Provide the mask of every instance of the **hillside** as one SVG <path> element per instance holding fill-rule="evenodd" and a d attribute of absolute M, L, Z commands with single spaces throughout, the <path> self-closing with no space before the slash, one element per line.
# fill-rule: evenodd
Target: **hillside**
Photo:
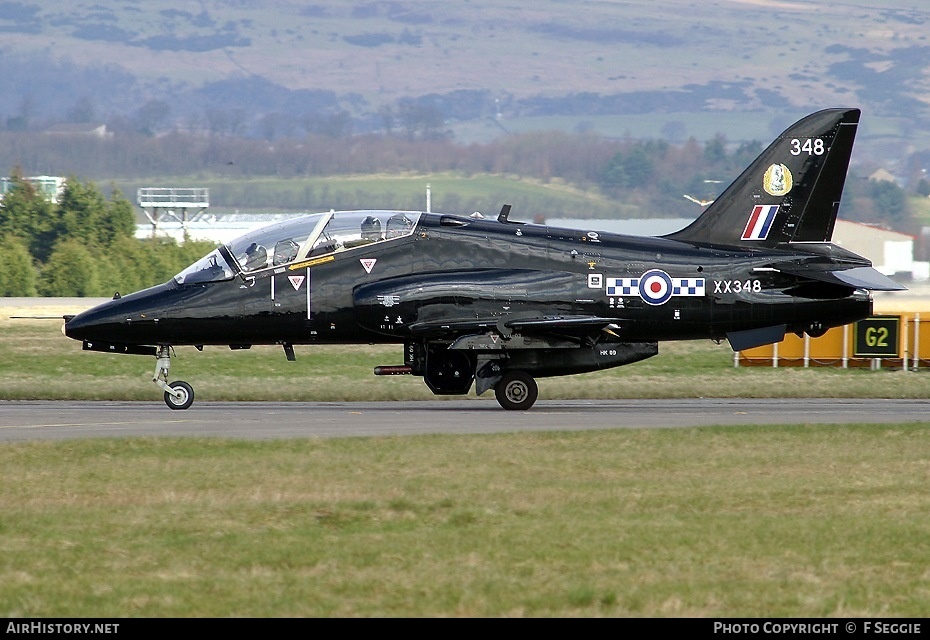
<path fill-rule="evenodd" d="M 411 127 L 411 119 L 439 118 L 431 126 L 452 131 L 462 142 L 529 128 L 595 129 L 614 135 L 645 133 L 671 138 L 704 134 L 687 115 L 705 111 L 729 113 L 736 128 L 762 118 L 776 130 L 804 111 L 843 104 L 863 107 L 865 118 L 864 136 L 872 140 L 903 138 L 921 146 L 930 127 L 930 43 L 927 38 L 930 10 L 916 0 L 801 2 L 760 0 L 635 2 L 538 0 L 532 3 L 503 4 L 494 0 L 406 0 L 359 3 L 238 0 L 188 2 L 160 0 L 103 4 L 82 0 L 60 4 L 25 0 L 0 3 L 5 86 L 0 107 L 8 128 L 34 128 L 50 122 L 109 121 L 113 127 L 160 129 L 182 126 L 270 138 L 339 125 L 355 132 Z"/>

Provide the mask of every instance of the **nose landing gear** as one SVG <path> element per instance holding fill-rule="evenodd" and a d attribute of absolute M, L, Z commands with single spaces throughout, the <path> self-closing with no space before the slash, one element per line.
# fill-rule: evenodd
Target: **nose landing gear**
<path fill-rule="evenodd" d="M 171 410 L 186 410 L 192 405 L 194 398 L 194 391 L 190 384 L 183 381 L 175 381 L 168 384 L 168 374 L 170 366 L 170 355 L 171 347 L 167 345 L 160 345 L 156 354 L 156 366 L 153 381 L 157 386 L 164 390 L 164 401 Z"/>

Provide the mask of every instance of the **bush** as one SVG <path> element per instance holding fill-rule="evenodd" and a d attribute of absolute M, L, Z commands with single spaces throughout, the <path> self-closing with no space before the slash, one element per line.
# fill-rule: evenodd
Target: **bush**
<path fill-rule="evenodd" d="M 0 255 L 2 259 L 0 266 L 0 296 L 7 297 L 25 297 L 37 295 L 36 283 L 37 273 L 31 256 L 24 242 L 15 236 L 7 234 L 0 239 Z"/>
<path fill-rule="evenodd" d="M 66 239 L 57 244 L 42 269 L 42 278 L 39 288 L 40 293 L 45 296 L 67 297 L 72 296 L 95 296 L 106 295 L 101 288 L 97 262 L 93 253 L 79 241 L 74 239 Z"/>

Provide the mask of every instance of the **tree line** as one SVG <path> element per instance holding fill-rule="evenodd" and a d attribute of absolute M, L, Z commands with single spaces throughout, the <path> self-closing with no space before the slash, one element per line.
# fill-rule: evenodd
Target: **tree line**
<path fill-rule="evenodd" d="M 703 144 L 692 138 L 679 145 L 660 140 L 614 139 L 590 133 L 538 132 L 510 135 L 487 143 L 460 145 L 448 138 L 412 139 L 406 136 L 379 135 L 341 136 L 337 130 L 269 141 L 240 137 L 190 134 L 178 131 L 156 137 L 122 132 L 109 138 L 59 136 L 31 133 L 0 132 L 0 165 L 28 167 L 32 175 L 70 175 L 79 166 L 85 178 L 123 181 L 195 175 L 229 181 L 266 176 L 289 178 L 371 174 L 440 173 L 509 175 L 543 181 L 560 180 L 607 196 L 626 217 L 685 217 L 694 215 L 694 205 L 682 198 L 682 194 L 709 200 L 730 182 L 763 150 L 761 142 L 731 143 L 721 134 Z M 841 216 L 851 220 L 885 224 L 900 231 L 915 232 L 906 203 L 908 193 L 892 183 L 873 184 L 865 178 L 877 167 L 865 161 L 850 170 Z M 909 173 L 903 177 L 911 193 L 930 191 L 921 169 L 924 163 L 917 157 L 903 164 Z M 211 206 L 228 209 L 255 207 L 253 203 L 222 199 L 228 194 L 235 197 L 236 189 L 211 192 Z M 297 200 L 276 202 L 274 206 L 300 210 L 308 204 Z M 462 202 L 466 209 L 474 203 Z"/>
<path fill-rule="evenodd" d="M 117 292 L 131 292 L 166 281 L 186 266 L 211 250 L 214 245 L 208 242 L 186 242 L 180 245 L 169 239 L 135 239 L 135 215 L 131 204 L 117 189 L 107 198 L 95 184 L 69 176 L 55 203 L 45 196 L 15 168 L 10 177 L 10 187 L 0 203 L 0 296 L 110 296 Z"/>
<path fill-rule="evenodd" d="M 696 207 L 681 196 L 686 193 L 698 199 L 713 199 L 763 150 L 758 141 L 731 146 L 722 134 L 702 145 L 692 138 L 679 146 L 660 140 L 614 140 L 587 133 L 554 132 L 513 135 L 487 144 L 457 145 L 447 139 L 413 140 L 388 136 L 362 136 L 337 140 L 322 135 L 270 142 L 251 139 L 173 134 L 157 138 L 118 135 L 108 139 L 0 133 L 0 158 L 14 158 L 11 189 L 0 203 L 0 296 L 109 296 L 118 291 L 133 291 L 163 282 L 212 249 L 212 243 L 135 238 L 135 216 L 132 203 L 116 188 L 107 196 L 92 182 L 71 175 L 78 166 L 90 176 L 118 177 L 204 175 L 233 181 L 258 176 L 287 177 L 416 172 L 420 173 L 503 174 L 546 181 L 559 180 L 598 192 L 616 204 L 617 217 L 691 217 Z M 893 182 L 869 180 L 851 168 L 839 215 L 847 220 L 882 224 L 902 232 L 917 232 L 908 204 L 907 192 Z M 22 165 L 30 167 L 30 175 L 70 175 L 56 204 L 47 200 L 23 175 Z M 211 206 L 235 208 L 241 204 L 212 197 Z M 930 192 L 926 178 L 914 179 L 916 193 Z M 282 208 L 303 209 L 306 203 L 278 202 Z M 473 203 L 464 198 L 457 200 L 463 210 L 476 210 Z M 918 172 L 920 163 L 909 164 Z"/>

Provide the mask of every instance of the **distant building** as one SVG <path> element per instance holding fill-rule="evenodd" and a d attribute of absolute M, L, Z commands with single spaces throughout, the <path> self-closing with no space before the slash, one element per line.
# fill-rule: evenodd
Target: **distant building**
<path fill-rule="evenodd" d="M 898 183 L 897 179 L 889 172 L 882 168 L 880 168 L 869 175 L 868 179 L 872 181 L 885 182 L 890 182 L 896 184 Z"/>
<path fill-rule="evenodd" d="M 63 193 L 66 179 L 64 177 L 52 176 L 33 176 L 23 178 L 34 185 L 39 193 L 43 195 L 49 202 L 57 204 L 60 196 Z M 0 179 L 0 199 L 13 188 L 13 180 L 7 176 Z"/>
<path fill-rule="evenodd" d="M 877 270 L 886 275 L 895 279 L 921 281 L 930 279 L 930 262 L 919 262 L 914 260 L 914 236 L 874 226 L 837 219 L 833 235 L 833 243 L 870 259 Z"/>

